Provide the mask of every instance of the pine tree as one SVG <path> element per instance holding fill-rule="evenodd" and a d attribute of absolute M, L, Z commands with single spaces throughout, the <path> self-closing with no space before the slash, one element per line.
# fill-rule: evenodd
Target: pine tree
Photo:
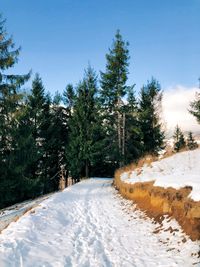
<path fill-rule="evenodd" d="M 189 112 L 193 115 L 194 115 L 197 120 L 198 123 L 200 123 L 200 93 L 198 92 L 197 91 L 195 99 L 192 103 L 191 101 L 190 108 Z"/>
<path fill-rule="evenodd" d="M 42 80 L 37 73 L 34 79 L 32 85 L 31 95 L 29 97 L 29 115 L 32 122 L 32 134 L 34 142 L 33 142 L 37 148 L 37 156 L 33 165 L 32 166 L 32 174 L 38 182 L 39 180 L 40 190 L 41 193 L 46 193 L 57 190 L 59 185 L 60 171 L 62 166 L 66 165 L 66 159 L 65 155 L 66 145 L 68 139 L 67 132 L 67 126 L 68 128 L 66 113 L 65 109 L 60 103 L 61 99 L 61 95 L 57 92 L 56 92 L 52 102 L 49 94 L 45 94 L 44 86 L 43 85 Z"/>
<path fill-rule="evenodd" d="M 30 115 L 32 119 L 33 127 L 33 136 L 35 139 L 38 145 L 39 146 L 41 142 L 41 127 L 42 121 L 44 117 L 45 101 L 46 101 L 45 96 L 45 90 L 41 79 L 38 73 L 37 73 L 32 83 L 32 87 L 31 94 L 29 98 Z"/>
<path fill-rule="evenodd" d="M 40 91 L 38 89 L 39 94 L 33 94 L 31 100 L 39 98 L 41 101 L 37 108 L 35 107 L 38 113 L 38 118 L 36 124 L 38 134 L 35 138 L 35 142 L 37 146 L 38 150 L 38 159 L 36 167 L 36 172 L 40 180 L 41 186 L 41 192 L 44 194 L 53 191 L 55 181 L 50 179 L 56 173 L 51 171 L 56 167 L 52 164 L 51 159 L 51 153 L 52 149 L 50 144 L 52 136 L 51 132 L 52 122 L 52 116 L 51 111 L 53 103 L 50 94 L 45 94 L 44 89 L 41 78 L 39 78 L 40 82 L 39 82 L 37 87 Z M 59 100 L 56 95 L 54 99 L 55 102 Z M 32 90 L 33 93 L 36 90 Z M 32 113 L 33 114 L 36 112 Z"/>
<path fill-rule="evenodd" d="M 37 148 L 35 144 L 35 141 L 32 134 L 32 121 L 30 120 L 28 106 L 26 101 L 24 98 L 24 103 L 21 107 L 20 113 L 18 115 L 18 126 L 13 131 L 13 137 L 14 135 L 12 146 L 13 150 L 10 157 L 13 173 L 14 176 L 17 177 L 17 181 L 15 190 L 13 193 L 13 197 L 15 197 L 15 201 L 21 201 L 26 199 L 32 197 L 36 196 L 40 194 L 39 187 L 40 183 L 32 173 L 32 168 L 35 164 L 37 162 L 38 158 Z"/>
<path fill-rule="evenodd" d="M 175 129 L 174 136 L 173 134 L 174 142 L 174 149 L 177 153 L 178 152 L 186 146 L 186 144 L 183 133 L 182 132 L 178 125 L 177 125 Z"/>
<path fill-rule="evenodd" d="M 123 141 L 121 129 L 123 129 L 123 118 L 122 111 L 124 103 L 123 103 L 122 99 L 127 93 L 127 88 L 126 83 L 128 78 L 129 54 L 128 48 L 128 43 L 124 42 L 120 33 L 118 29 L 115 38 L 112 48 L 106 56 L 107 63 L 105 72 L 101 72 L 101 86 L 100 97 L 102 105 L 102 111 L 104 115 L 104 127 L 106 128 L 108 147 L 107 145 L 108 151 L 107 155 L 108 161 L 116 162 L 120 165 L 123 164 L 122 160 L 123 154 Z"/>
<path fill-rule="evenodd" d="M 49 117 L 46 117 L 46 122 L 43 126 L 44 134 L 44 145 L 43 145 L 45 153 L 44 162 L 46 167 L 43 173 L 45 174 L 44 193 L 57 190 L 59 186 L 60 172 L 62 168 L 66 170 L 67 169 L 66 160 L 66 155 L 65 153 L 68 142 L 68 114 L 65 107 L 60 104 L 61 97 L 56 94 L 56 98 L 51 105 L 50 111 L 46 112 L 46 114 L 49 114 Z M 50 178 L 55 177 L 52 179 Z"/>
<path fill-rule="evenodd" d="M 64 103 L 70 112 L 71 113 L 73 105 L 74 105 L 75 95 L 74 89 L 72 84 L 68 84 L 66 87 L 66 90 L 64 91 L 63 98 Z"/>
<path fill-rule="evenodd" d="M 61 94 L 57 91 L 56 92 L 53 99 L 53 104 L 58 106 L 62 100 L 62 98 Z"/>
<path fill-rule="evenodd" d="M 153 77 L 151 81 L 147 83 L 147 85 L 142 88 L 140 93 L 139 108 L 139 117 L 140 125 L 142 133 L 143 151 L 144 154 L 148 153 L 153 154 L 157 154 L 158 151 L 163 148 L 164 133 L 162 130 L 162 125 L 160 121 L 161 106 L 162 96 L 161 88 L 159 84 Z"/>
<path fill-rule="evenodd" d="M 8 37 L 7 33 L 5 29 L 5 21 L 0 14 L 0 112 L 0 177 L 0 205 L 5 205 L 12 202 L 13 198 L 12 194 L 15 190 L 16 186 L 16 179 L 18 178 L 13 175 L 13 169 L 16 167 L 11 165 L 11 154 L 13 151 L 12 147 L 14 135 L 13 131 L 18 125 L 17 116 L 20 111 L 20 105 L 22 98 L 22 94 L 18 92 L 20 88 L 29 78 L 31 73 L 24 75 L 20 75 L 6 74 L 6 71 L 10 69 L 17 63 L 19 54 L 20 52 L 20 48 L 14 49 L 15 46 L 13 42 L 12 38 Z M 6 196 L 5 196 L 4 192 L 7 192 Z"/>
<path fill-rule="evenodd" d="M 31 94 L 29 98 L 29 103 L 30 117 L 32 121 L 32 133 L 37 149 L 37 161 L 35 161 L 35 165 L 32 166 L 32 172 L 36 179 L 39 179 L 41 188 L 41 193 L 46 193 L 57 190 L 59 185 L 59 182 L 61 166 L 64 166 L 66 162 L 65 153 L 67 138 L 67 124 L 66 120 L 65 108 L 60 105 L 61 96 L 57 91 L 52 102 L 49 94 L 45 95 L 45 92 L 42 80 L 37 73 L 32 84 L 32 89 Z"/>
<path fill-rule="evenodd" d="M 38 74 L 36 74 L 34 80 L 33 78 L 31 93 L 29 96 L 28 107 L 29 117 L 32 123 L 32 135 L 34 142 L 35 147 L 36 145 L 37 151 L 37 156 L 33 165 L 32 166 L 32 175 L 36 180 L 40 181 L 40 185 L 41 187 L 40 191 L 43 192 L 44 181 L 46 178 L 46 169 L 47 167 L 45 163 L 46 158 L 45 157 L 45 151 L 46 133 L 50 124 L 50 114 L 49 116 L 50 110 L 50 100 L 45 94 L 45 90 L 43 85 L 42 80 Z"/>
<path fill-rule="evenodd" d="M 188 135 L 187 142 L 187 146 L 189 150 L 192 150 L 197 148 L 198 146 L 198 145 L 193 136 L 192 132 L 189 132 Z"/>
<path fill-rule="evenodd" d="M 125 156 L 124 160 L 125 164 L 128 164 L 133 161 L 138 159 L 142 154 L 142 148 L 143 148 L 141 143 L 142 141 L 142 137 L 141 139 L 142 134 L 138 117 L 138 105 L 137 101 L 135 97 L 134 86 L 130 86 L 128 90 L 127 104 L 124 106 L 125 122 Z"/>
<path fill-rule="evenodd" d="M 72 117 L 69 122 L 70 129 L 69 138 L 69 145 L 67 149 L 67 154 L 69 169 L 73 178 L 79 180 L 81 176 L 89 177 L 90 172 L 95 166 L 99 160 L 103 150 L 103 144 L 101 127 L 101 123 L 99 122 L 99 118 L 96 95 L 97 93 L 97 78 L 95 73 L 91 67 L 88 67 L 83 80 L 79 84 L 77 90 L 77 94 L 74 103 Z"/>

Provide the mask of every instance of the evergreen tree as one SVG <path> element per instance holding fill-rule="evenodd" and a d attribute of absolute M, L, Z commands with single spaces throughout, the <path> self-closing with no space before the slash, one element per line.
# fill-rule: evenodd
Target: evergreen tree
<path fill-rule="evenodd" d="M 45 96 L 45 92 L 43 84 L 41 79 L 38 73 L 37 73 L 32 83 L 32 87 L 31 94 L 29 98 L 30 116 L 32 118 L 33 128 L 33 136 L 37 143 L 39 148 L 41 141 L 41 127 L 43 119 L 45 115 L 44 113 L 45 107 L 45 103 L 46 101 Z"/>
<path fill-rule="evenodd" d="M 68 114 L 65 107 L 60 104 L 61 97 L 56 94 L 56 101 L 54 100 L 52 106 L 51 104 L 50 112 L 46 112 L 47 115 L 48 113 L 50 118 L 46 117 L 46 122 L 43 126 L 45 131 L 46 128 L 44 139 L 44 147 L 45 155 L 44 159 L 45 165 L 45 175 L 44 192 L 48 192 L 53 191 L 58 189 L 59 184 L 60 174 L 61 168 L 67 168 L 66 161 L 66 156 L 65 152 L 68 141 Z"/>
<path fill-rule="evenodd" d="M 197 148 L 198 146 L 197 142 L 195 142 L 195 140 L 191 131 L 190 133 L 189 131 L 187 141 L 187 146 L 189 150 L 192 150 Z"/>
<path fill-rule="evenodd" d="M 43 147 L 45 140 L 44 136 L 47 129 L 47 124 L 44 128 L 44 124 L 46 124 L 46 118 L 48 116 L 49 112 L 49 104 L 51 103 L 47 103 L 43 84 L 39 74 L 36 74 L 34 79 L 32 83 L 32 87 L 28 105 L 29 109 L 29 113 L 30 119 L 32 123 L 32 134 L 34 141 L 35 145 L 37 148 L 37 158 L 34 165 L 32 167 L 32 176 L 34 176 L 36 180 L 37 179 L 41 180 L 42 178 L 43 161 L 44 151 L 44 147 Z"/>
<path fill-rule="evenodd" d="M 140 125 L 142 133 L 143 153 L 157 154 L 158 151 L 163 148 L 164 133 L 162 130 L 162 125 L 160 121 L 161 106 L 162 96 L 161 88 L 159 84 L 153 77 L 151 81 L 147 83 L 147 85 L 142 88 L 140 93 L 139 108 L 139 117 Z"/>
<path fill-rule="evenodd" d="M 62 100 L 62 98 L 61 94 L 57 91 L 56 92 L 53 99 L 53 104 L 58 106 Z"/>
<path fill-rule="evenodd" d="M 98 112 L 97 97 L 96 99 L 97 91 L 97 78 L 95 73 L 90 66 L 88 67 L 83 80 L 79 84 L 77 90 L 77 94 L 74 103 L 72 117 L 69 122 L 70 129 L 69 140 L 69 145 L 67 149 L 67 155 L 69 167 L 72 177 L 78 180 L 82 176 L 89 177 L 90 170 L 94 168 L 97 163 L 100 159 L 103 151 L 103 140 L 101 128 L 100 117 Z"/>
<path fill-rule="evenodd" d="M 30 117 L 32 121 L 32 132 L 33 136 L 37 149 L 37 154 L 38 156 L 34 166 L 32 166 L 32 172 L 36 179 L 39 179 L 42 193 L 46 193 L 57 190 L 59 183 L 61 166 L 64 166 L 66 162 L 65 153 L 67 138 L 67 121 L 65 112 L 65 108 L 60 105 L 61 96 L 57 91 L 52 102 L 50 96 L 47 94 L 46 96 L 42 80 L 37 73 L 33 81 L 31 94 L 29 98 L 29 103 Z"/>
<path fill-rule="evenodd" d="M 12 195 L 16 201 L 21 201 L 25 199 L 39 195 L 39 182 L 33 174 L 32 169 L 36 162 L 38 158 L 37 148 L 35 144 L 35 141 L 32 134 L 32 121 L 30 120 L 27 102 L 24 99 L 25 103 L 21 107 L 20 113 L 18 113 L 18 122 L 19 120 L 18 127 L 13 129 L 13 134 L 14 138 L 13 139 L 12 146 L 13 150 L 10 157 L 10 161 L 12 166 L 12 171 L 14 176 L 17 177 L 16 186 L 15 190 Z"/>
<path fill-rule="evenodd" d="M 118 29 L 115 38 L 112 48 L 106 56 L 107 63 L 106 64 L 106 71 L 101 73 L 101 87 L 100 96 L 102 107 L 102 111 L 104 115 L 104 126 L 106 129 L 108 147 L 107 154 L 108 161 L 116 162 L 120 165 L 122 165 L 123 150 L 122 145 L 123 141 L 121 129 L 123 129 L 123 119 L 122 110 L 124 105 L 122 99 L 127 93 L 127 88 L 126 84 L 128 76 L 129 57 L 128 44 L 124 42 L 120 33 Z"/>
<path fill-rule="evenodd" d="M 5 29 L 5 21 L 2 17 L 0 14 L 0 206 L 12 203 L 13 199 L 12 195 L 16 188 L 17 184 L 16 179 L 18 178 L 13 174 L 13 170 L 16 167 L 11 165 L 11 154 L 13 151 L 12 147 L 14 135 L 13 130 L 17 128 L 18 124 L 17 116 L 20 111 L 20 105 L 22 98 L 22 94 L 18 93 L 20 88 L 30 77 L 30 73 L 26 75 L 20 75 L 6 74 L 7 70 L 11 69 L 17 62 L 20 50 L 20 48 L 16 49 L 14 44 L 12 38 L 8 37 L 7 33 Z M 5 192 L 7 193 L 5 197 Z"/>
<path fill-rule="evenodd" d="M 127 164 L 138 159 L 142 154 L 142 134 L 138 117 L 138 105 L 137 101 L 135 97 L 134 88 L 134 86 L 130 86 L 128 90 L 127 104 L 124 107 L 125 123 L 124 128 L 125 126 L 125 151 L 124 156 L 125 154 L 124 163 Z"/>
<path fill-rule="evenodd" d="M 66 159 L 65 154 L 66 146 L 68 138 L 67 134 L 68 130 L 67 128 L 68 126 L 66 111 L 64 107 L 60 105 L 61 96 L 57 91 L 52 102 L 49 94 L 45 95 L 44 87 L 41 79 L 37 73 L 32 84 L 32 89 L 31 94 L 29 97 L 29 115 L 32 122 L 32 134 L 35 144 L 37 148 L 37 156 L 35 159 L 35 164 L 32 165 L 32 175 L 39 181 L 41 193 L 46 193 L 57 190 L 59 185 L 60 174 L 61 166 L 66 166 Z"/>
<path fill-rule="evenodd" d="M 186 144 L 183 133 L 182 132 L 178 125 L 177 125 L 175 129 L 174 136 L 173 134 L 174 142 L 174 149 L 177 153 L 178 152 L 186 146 Z"/>
<path fill-rule="evenodd" d="M 69 110 L 70 111 L 71 111 L 74 104 L 75 97 L 75 93 L 73 87 L 73 85 L 72 84 L 69 84 L 66 86 L 66 90 L 64 91 L 63 98 L 64 103 Z"/>
<path fill-rule="evenodd" d="M 189 112 L 193 115 L 194 115 L 197 120 L 198 123 L 200 123 L 200 93 L 198 93 L 200 92 L 196 93 L 196 97 L 194 101 L 192 103 L 191 101 L 190 108 Z"/>
<path fill-rule="evenodd" d="M 35 97 L 35 101 L 38 97 L 40 105 L 37 106 L 35 112 L 32 112 L 33 115 L 37 111 L 38 115 L 36 115 L 37 119 L 36 126 L 38 134 L 35 138 L 35 142 L 37 146 L 38 150 L 38 160 L 36 168 L 38 176 L 40 180 L 41 186 L 41 192 L 45 194 L 53 191 L 55 181 L 51 181 L 51 177 L 56 173 L 51 171 L 55 166 L 51 162 L 51 148 L 50 144 L 52 136 L 51 132 L 52 120 L 52 116 L 51 112 L 53 103 L 49 94 L 45 95 L 43 86 L 41 78 L 37 77 L 39 78 L 39 83 L 37 84 L 38 94 L 35 94 L 36 92 L 32 95 L 32 101 Z M 60 101 L 55 94 L 54 101 Z M 32 90 L 33 93 L 36 90 Z M 34 89 L 35 84 L 32 88 Z"/>

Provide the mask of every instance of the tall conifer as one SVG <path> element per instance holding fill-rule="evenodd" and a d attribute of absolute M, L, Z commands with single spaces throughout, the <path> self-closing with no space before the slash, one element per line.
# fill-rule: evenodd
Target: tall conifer
<path fill-rule="evenodd" d="M 99 116 L 97 102 L 97 78 L 95 73 L 91 67 L 87 67 L 89 68 L 86 70 L 84 79 L 79 84 L 77 90 L 77 94 L 74 103 L 72 117 L 69 123 L 70 125 L 69 145 L 67 150 L 67 154 L 70 172 L 74 178 L 78 179 L 82 176 L 88 177 L 92 168 L 94 168 L 101 155 L 103 151 L 103 140 L 101 128 L 101 124 L 99 120 Z"/>
<path fill-rule="evenodd" d="M 32 172 L 35 177 L 35 179 L 40 179 L 42 175 L 43 163 L 44 149 L 45 135 L 45 131 L 48 129 L 45 129 L 44 124 L 46 120 L 46 116 L 48 116 L 49 110 L 48 103 L 47 105 L 45 94 L 44 87 L 41 79 L 38 73 L 37 73 L 32 83 L 32 87 L 28 105 L 29 109 L 29 115 L 32 122 L 32 135 L 34 139 L 34 142 L 37 148 L 37 160 L 32 168 Z"/>
<path fill-rule="evenodd" d="M 127 104 L 124 106 L 125 112 L 124 110 L 125 118 L 125 155 L 124 162 L 127 164 L 133 161 L 138 159 L 142 154 L 142 151 L 143 147 L 141 141 L 142 143 L 142 133 L 138 116 L 138 103 L 136 99 L 134 90 L 134 86 L 130 86 L 128 90 Z"/>
<path fill-rule="evenodd" d="M 18 114 L 20 111 L 20 105 L 22 98 L 22 94 L 18 93 L 20 88 L 30 77 L 30 73 L 26 75 L 22 75 L 6 74 L 7 70 L 11 69 L 17 62 L 20 51 L 20 48 L 16 49 L 12 38 L 8 36 L 5 27 L 5 21 L 0 14 L 0 205 L 4 205 L 13 201 L 12 198 L 12 194 L 15 190 L 17 185 L 16 179 L 18 178 L 12 173 L 15 166 L 12 166 L 11 155 L 13 152 L 12 143 L 13 145 L 14 132 L 12 131 L 18 127 Z M 7 192 L 5 197 L 5 191 Z"/>
<path fill-rule="evenodd" d="M 153 77 L 151 81 L 147 83 L 147 85 L 142 88 L 140 93 L 139 108 L 139 117 L 140 125 L 142 133 L 143 151 L 143 153 L 151 153 L 155 154 L 163 147 L 164 135 L 164 131 L 162 130 L 162 126 L 160 118 L 161 108 L 162 95 L 161 88 L 159 84 Z"/>
<path fill-rule="evenodd" d="M 51 104 L 49 118 L 46 117 L 46 127 L 44 123 L 44 133 L 46 134 L 44 140 L 44 145 L 45 157 L 44 159 L 46 167 L 45 174 L 46 179 L 45 186 L 45 192 L 47 192 L 58 189 L 61 169 L 67 170 L 66 154 L 65 153 L 68 142 L 68 113 L 66 108 L 61 105 L 59 98 L 56 97 L 58 101 L 55 101 Z M 52 179 L 50 178 L 55 177 Z"/>
<path fill-rule="evenodd" d="M 123 143 L 122 133 L 123 123 L 123 118 L 122 111 L 124 103 L 123 103 L 122 99 L 127 93 L 127 87 L 126 83 L 128 78 L 129 54 L 128 47 L 128 43 L 123 40 L 119 30 L 118 30 L 115 36 L 112 47 L 106 55 L 106 60 L 107 60 L 105 72 L 101 72 L 101 81 L 100 79 L 101 87 L 100 96 L 104 117 L 104 127 L 106 128 L 108 147 L 108 152 L 107 156 L 109 161 L 117 162 L 120 165 L 122 165 Z"/>

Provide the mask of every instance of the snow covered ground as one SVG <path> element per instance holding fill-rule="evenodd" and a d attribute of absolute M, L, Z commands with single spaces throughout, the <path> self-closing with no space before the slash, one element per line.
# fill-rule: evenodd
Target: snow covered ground
<path fill-rule="evenodd" d="M 182 187 L 188 186 L 192 186 L 192 191 L 189 196 L 195 201 L 200 201 L 200 149 L 197 149 L 193 151 L 188 151 L 182 152 L 156 162 L 153 162 L 150 167 L 145 165 L 139 170 L 139 174 L 137 170 L 130 172 L 126 172 L 121 175 L 121 179 L 126 182 L 130 183 L 150 181 L 154 180 L 155 181 L 154 185 L 164 187 L 164 188 L 171 187 L 178 189 Z"/>
<path fill-rule="evenodd" d="M 40 203 L 51 195 L 53 194 L 51 193 L 52 194 L 47 194 L 37 198 L 33 200 L 28 200 L 21 203 L 18 203 L 14 205 L 4 209 L 0 210 L 0 232 L 8 226 L 12 221 L 16 221 L 17 218 L 21 216 L 26 212 L 32 208 L 37 206 Z"/>
<path fill-rule="evenodd" d="M 11 223 L 9 227 L 0 234 L 0 266 L 3 267 L 59 267 L 63 266 L 68 267 L 72 266 L 83 267 L 112 267 L 129 267 L 133 266 L 140 267 L 148 266 L 175 267 L 200 266 L 200 258 L 196 258 L 199 250 L 199 242 L 193 242 L 186 236 L 182 232 L 176 221 L 166 218 L 161 226 L 146 217 L 145 214 L 135 209 L 135 205 L 130 201 L 122 199 L 111 185 L 112 179 L 91 179 L 84 181 L 50 197 L 33 210 L 25 214 L 16 222 Z"/>

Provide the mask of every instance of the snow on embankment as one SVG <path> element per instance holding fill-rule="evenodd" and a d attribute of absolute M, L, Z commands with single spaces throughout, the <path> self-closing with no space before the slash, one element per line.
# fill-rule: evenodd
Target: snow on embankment
<path fill-rule="evenodd" d="M 122 169 L 116 172 L 115 177 L 115 184 L 116 186 L 124 197 L 135 200 L 141 208 L 147 210 L 151 215 L 156 216 L 164 214 L 169 214 L 176 218 L 187 234 L 189 234 L 193 240 L 200 239 L 200 149 L 178 153 L 168 158 L 146 164 L 140 167 L 135 166 L 133 170 L 125 171 Z"/>
<path fill-rule="evenodd" d="M 139 175 L 136 170 L 129 173 L 126 172 L 121 175 L 121 180 L 129 183 L 144 182 L 155 180 L 154 186 L 160 186 L 166 188 L 171 187 L 177 189 L 187 186 L 192 186 L 192 190 L 189 197 L 195 201 L 200 201 L 200 149 L 197 150 L 178 153 L 168 158 L 163 159 L 159 161 L 153 162 L 150 167 L 146 165 L 142 167 Z"/>

